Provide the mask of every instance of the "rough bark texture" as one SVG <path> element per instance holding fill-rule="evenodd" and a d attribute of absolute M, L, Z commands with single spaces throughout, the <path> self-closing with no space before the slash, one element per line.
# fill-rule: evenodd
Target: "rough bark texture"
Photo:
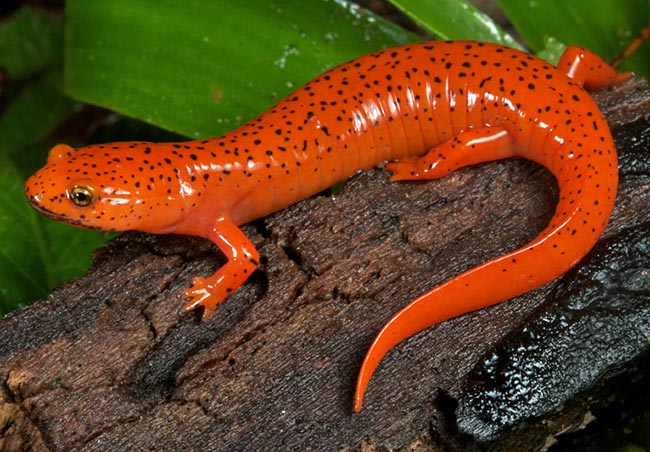
<path fill-rule="evenodd" d="M 577 269 L 549 285 L 500 305 L 444 322 L 399 345 L 383 361 L 370 384 L 362 413 L 351 413 L 352 392 L 361 360 L 379 328 L 399 309 L 415 297 L 456 274 L 525 243 L 543 228 L 554 210 L 557 193 L 552 175 L 527 161 L 504 161 L 463 169 L 442 180 L 423 183 L 389 183 L 381 168 L 354 177 L 338 195 L 312 198 L 243 228 L 263 255 L 262 265 L 246 285 L 220 305 L 213 318 L 202 320 L 199 312 L 181 314 L 179 294 L 196 275 L 207 275 L 223 263 L 223 257 L 206 241 L 185 237 L 126 233 L 96 252 L 88 274 L 55 290 L 49 298 L 0 319 L 0 450 L 156 451 L 347 450 L 535 450 L 551 442 L 554 435 L 577 428 L 592 409 L 647 386 L 650 302 L 650 98 L 648 83 L 638 78 L 594 95 L 610 121 L 621 156 L 621 182 L 617 206 L 603 241 Z"/>

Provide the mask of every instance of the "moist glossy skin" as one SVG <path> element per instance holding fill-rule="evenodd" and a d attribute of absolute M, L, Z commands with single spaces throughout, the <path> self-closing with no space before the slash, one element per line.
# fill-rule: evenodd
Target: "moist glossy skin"
<path fill-rule="evenodd" d="M 355 398 L 355 411 L 360 410 L 365 389 L 379 361 L 394 345 L 425 328 L 452 317 L 506 300 L 545 284 L 568 270 L 589 251 L 605 228 L 615 200 L 617 184 L 617 155 L 607 124 L 583 86 L 596 88 L 618 82 L 628 75 L 618 75 L 597 56 L 582 48 L 569 47 L 556 68 L 527 54 L 495 45 L 472 42 L 435 42 L 382 50 L 339 66 L 314 79 L 252 121 L 227 134 L 209 140 L 162 144 L 131 142 L 89 146 L 77 150 L 61 144 L 52 149 L 46 166 L 29 179 L 24 188 L 31 204 L 47 216 L 78 226 L 107 230 L 135 229 L 155 233 L 176 233 L 210 238 L 228 257 L 228 263 L 208 278 L 194 278 L 193 286 L 183 293 L 186 311 L 203 305 L 205 316 L 212 314 L 217 304 L 239 287 L 257 266 L 258 253 L 238 226 L 319 192 L 357 172 L 387 161 L 393 180 L 435 179 L 463 166 L 510 157 L 524 157 L 548 167 L 558 179 L 561 198 L 550 224 L 535 240 L 520 249 L 465 272 L 416 299 L 389 321 L 374 341 L 361 368 Z"/>

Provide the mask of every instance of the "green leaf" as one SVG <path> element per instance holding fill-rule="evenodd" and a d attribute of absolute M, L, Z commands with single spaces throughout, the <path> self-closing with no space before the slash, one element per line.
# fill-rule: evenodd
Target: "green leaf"
<path fill-rule="evenodd" d="M 0 23 L 0 67 L 3 67 L 10 79 L 21 79 L 38 72 L 48 66 L 60 60 L 62 36 L 62 26 L 60 17 L 52 16 L 42 11 L 24 7 L 19 10 L 9 19 Z"/>
<path fill-rule="evenodd" d="M 566 45 L 560 42 L 553 38 L 546 38 L 544 41 L 544 48 L 536 53 L 538 57 L 547 61 L 556 66 L 562 54 L 566 48 Z"/>
<path fill-rule="evenodd" d="M 76 98 L 107 107 L 193 138 L 213 136 L 234 128 L 253 117 L 314 76 L 337 64 L 376 49 L 419 40 L 414 35 L 344 1 L 311 0 L 307 2 L 280 0 L 272 2 L 222 0 L 218 1 L 188 0 L 181 2 L 169 0 L 116 0 L 109 2 L 90 2 L 83 0 L 69 0 L 66 5 L 66 42 L 65 83 L 67 91 Z"/>
<path fill-rule="evenodd" d="M 492 19 L 465 0 L 390 0 L 390 2 L 400 9 L 417 23 L 430 33 L 440 38 L 448 40 L 468 39 L 491 42 L 518 48 L 522 48 L 515 39 L 502 30 Z"/>
<path fill-rule="evenodd" d="M 592 0 L 542 0 L 527 2 L 519 0 L 498 0 L 499 4 L 525 40 L 536 53 L 545 47 L 545 39 L 552 38 L 566 45 L 581 45 L 600 55 L 604 60 L 609 60 L 621 52 L 648 22 L 649 0 L 598 0 L 597 7 Z M 650 47 L 646 44 L 621 67 L 650 75 Z"/>
<path fill-rule="evenodd" d="M 59 87 L 60 83 L 59 73 L 49 72 L 42 78 L 36 80 L 24 89 L 7 108 L 0 118 L 0 153 L 7 155 L 15 152 L 21 148 L 42 138 L 51 131 L 67 116 L 73 111 L 75 104 L 73 100 L 62 94 Z"/>

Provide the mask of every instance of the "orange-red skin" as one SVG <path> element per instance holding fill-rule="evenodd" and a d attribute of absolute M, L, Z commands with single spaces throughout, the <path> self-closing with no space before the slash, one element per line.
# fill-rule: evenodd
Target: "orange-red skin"
<path fill-rule="evenodd" d="M 255 119 L 218 138 L 180 143 L 130 142 L 88 146 L 76 150 L 61 144 L 51 150 L 47 165 L 28 180 L 24 189 L 33 206 L 52 218 L 79 226 L 107 230 L 128 230 L 195 235 L 213 240 L 230 261 L 209 278 L 197 278 L 183 296 L 189 300 L 184 309 L 204 306 L 204 316 L 213 312 L 217 304 L 240 286 L 257 266 L 258 252 L 237 226 L 259 218 L 310 196 L 356 173 L 388 160 L 393 180 L 435 179 L 463 166 L 510 157 L 523 157 L 544 165 L 558 178 L 560 201 L 551 222 L 533 241 L 519 249 L 474 268 L 425 293 L 395 315 L 379 333 L 362 364 L 355 396 L 354 411 L 360 411 L 365 389 L 379 361 L 397 342 L 444 320 L 512 298 L 547 283 L 567 271 L 591 249 L 604 230 L 615 202 L 617 183 L 617 154 L 606 121 L 583 87 L 594 89 L 624 80 L 629 74 L 618 74 L 593 53 L 578 47 L 569 47 L 556 68 L 528 54 L 492 44 L 462 41 L 416 44 L 379 51 L 346 63 L 320 75 Z M 96 198 L 92 204 L 81 208 L 70 201 L 73 186 L 89 187 Z"/>

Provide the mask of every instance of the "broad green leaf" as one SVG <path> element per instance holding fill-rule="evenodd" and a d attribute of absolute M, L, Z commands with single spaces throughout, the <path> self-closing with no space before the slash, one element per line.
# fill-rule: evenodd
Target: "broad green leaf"
<path fill-rule="evenodd" d="M 539 0 L 535 1 L 505 0 L 498 0 L 499 4 L 525 40 L 536 53 L 543 49 L 547 38 L 552 38 L 566 45 L 580 45 L 588 48 L 601 56 L 604 60 L 609 60 L 620 53 L 648 22 L 650 15 L 650 0 L 599 0 L 596 4 L 591 0 Z M 646 43 L 621 67 L 650 75 L 650 46 Z"/>
<path fill-rule="evenodd" d="M 62 24 L 61 18 L 27 7 L 23 7 L 7 20 L 0 23 L 0 67 L 4 68 L 10 79 L 21 79 L 35 73 L 60 60 L 62 33 Z"/>
<path fill-rule="evenodd" d="M 311 0 L 307 2 L 284 0 L 265 2 L 250 0 L 229 1 L 115 0 L 110 2 L 77 0 L 68 0 L 66 7 L 66 53 L 65 78 L 67 91 L 76 98 L 107 107 L 193 138 L 211 136 L 227 131 L 250 119 L 317 74 L 339 63 L 376 49 L 416 41 L 415 36 L 345 1 Z"/>
<path fill-rule="evenodd" d="M 42 138 L 59 124 L 67 116 L 73 111 L 75 102 L 61 92 L 57 84 L 60 84 L 60 77 L 58 73 L 50 72 L 45 76 L 28 85 L 11 103 L 0 118 L 0 154 L 8 155 L 15 152 L 21 148 Z"/>
<path fill-rule="evenodd" d="M 549 38 L 544 39 L 544 48 L 535 53 L 538 57 L 547 61 L 556 66 L 562 54 L 566 48 L 566 45 L 558 41 L 554 38 Z"/>
<path fill-rule="evenodd" d="M 390 2 L 400 9 L 417 23 L 430 33 L 440 38 L 449 40 L 462 39 L 468 39 L 498 43 L 517 48 L 522 48 L 514 39 L 500 28 L 492 19 L 465 0 L 390 0 Z"/>

